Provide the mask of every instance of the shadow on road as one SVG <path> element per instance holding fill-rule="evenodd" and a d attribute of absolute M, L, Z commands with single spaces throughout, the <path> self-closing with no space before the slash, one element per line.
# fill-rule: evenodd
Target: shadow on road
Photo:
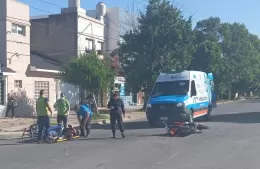
<path fill-rule="evenodd" d="M 130 130 L 145 129 L 150 129 L 150 127 L 147 121 L 135 121 L 133 122 L 124 122 L 124 126 L 126 130 Z M 91 124 L 91 129 L 99 129 L 110 130 L 110 124 L 102 124 L 94 123 L 96 124 Z M 163 128 L 164 126 L 160 124 L 158 124 L 156 128 Z"/>
<path fill-rule="evenodd" d="M 219 122 L 236 123 L 260 123 L 260 112 L 245 112 L 241 113 L 228 114 L 212 115 L 211 120 L 211 122 Z"/>
<path fill-rule="evenodd" d="M 0 147 L 5 146 L 11 146 L 18 145 L 33 144 L 39 144 L 34 140 L 26 139 L 22 139 L 15 142 L 11 143 L 5 143 L 7 142 L 1 143 L 0 142 Z M 9 139 L 10 141 L 13 140 L 18 140 L 16 139 Z M 2 140 L 4 140 L 3 138 Z"/>
<path fill-rule="evenodd" d="M 124 122 L 125 131 L 126 130 L 130 130 L 147 129 L 151 129 L 147 121 L 136 121 L 132 122 Z M 20 145 L 36 143 L 37 144 L 35 141 L 31 140 L 27 139 L 29 138 L 25 138 L 23 139 L 18 139 L 19 140 L 15 142 L 17 143 L 11 144 L 1 144 L 0 142 L 0 146 L 15 145 Z M 97 129 L 106 130 L 111 130 L 110 128 L 110 124 L 101 124 L 95 123 L 91 125 L 91 129 L 93 130 Z M 112 138 L 107 137 L 105 138 L 87 138 L 75 139 L 78 140 L 107 140 Z M 7 141 L 8 140 L 12 141 L 13 140 L 18 140 L 16 139 L 18 138 L 9 139 L 5 138 L 1 138 L 0 141 L 3 140 Z M 163 128 L 164 126 L 165 125 L 159 124 L 158 124 L 156 128 Z M 159 136 L 159 135 L 153 135 L 155 136 Z"/>

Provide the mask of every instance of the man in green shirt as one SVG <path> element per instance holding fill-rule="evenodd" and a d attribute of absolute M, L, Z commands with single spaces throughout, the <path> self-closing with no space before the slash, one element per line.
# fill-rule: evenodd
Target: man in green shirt
<path fill-rule="evenodd" d="M 39 128 L 38 133 L 38 143 L 41 143 L 42 141 L 42 132 L 45 127 L 45 133 L 44 140 L 48 138 L 48 130 L 50 127 L 50 120 L 48 112 L 48 110 L 51 114 L 52 117 L 52 111 L 49 104 L 49 100 L 48 98 L 44 96 L 44 90 L 40 90 L 40 97 L 37 99 L 36 104 L 36 109 L 38 120 L 38 124 Z"/>
<path fill-rule="evenodd" d="M 54 108 L 58 109 L 58 113 L 57 120 L 58 125 L 61 125 L 63 123 L 65 129 L 67 126 L 67 120 L 70 109 L 70 105 L 68 100 L 66 99 L 64 94 L 62 92 L 60 95 L 60 99 L 58 99 L 54 105 Z"/>

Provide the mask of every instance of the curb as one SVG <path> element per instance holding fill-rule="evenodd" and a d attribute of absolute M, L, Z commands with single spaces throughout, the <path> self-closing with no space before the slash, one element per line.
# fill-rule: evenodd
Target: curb
<path fill-rule="evenodd" d="M 225 104 L 238 102 L 245 101 L 247 99 L 243 100 L 236 100 L 226 101 L 218 103 L 216 104 L 218 105 Z"/>
<path fill-rule="evenodd" d="M 220 102 L 216 104 L 218 105 L 230 103 L 234 103 L 236 101 L 228 101 L 224 102 Z"/>

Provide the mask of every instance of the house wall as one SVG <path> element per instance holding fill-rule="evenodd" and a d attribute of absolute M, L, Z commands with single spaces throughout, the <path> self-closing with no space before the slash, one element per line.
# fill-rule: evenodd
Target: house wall
<path fill-rule="evenodd" d="M 84 13 L 84 9 L 72 7 L 70 8 L 61 9 L 61 14 L 39 17 L 31 20 L 31 43 L 35 45 L 31 45 L 31 50 L 51 57 L 63 63 L 67 63 L 71 57 L 76 57 L 78 54 L 85 53 L 86 46 L 88 46 L 88 40 L 92 40 L 93 44 L 92 43 L 93 49 L 98 45 L 98 41 L 104 43 L 104 24 L 102 21 L 89 17 Z M 73 107 L 79 102 L 79 89 L 71 85 L 65 83 L 61 83 L 60 88 L 60 92 L 64 93 L 70 102 Z M 103 58 L 102 53 L 99 57 Z"/>
<path fill-rule="evenodd" d="M 0 29 L 1 27 L 0 32 L 0 60 L 2 64 L 5 64 L 6 62 L 6 37 L 7 33 L 6 26 L 6 9 L 7 3 L 6 5 L 7 0 L 4 0 L 0 1 Z"/>
<path fill-rule="evenodd" d="M 46 17 L 35 19 L 31 19 L 31 44 L 32 42 L 31 50 L 42 54 L 51 57 L 56 60 L 64 63 L 68 62 L 72 57 L 76 57 L 77 55 L 77 13 L 65 13 L 63 14 L 51 15 Z"/>
<path fill-rule="evenodd" d="M 34 114 L 35 92 L 35 81 L 45 81 L 49 82 L 49 99 L 51 104 L 53 104 L 56 98 L 55 87 L 55 82 L 54 75 L 48 74 L 50 73 L 45 74 L 35 73 L 30 74 L 28 68 L 30 61 L 30 51 L 31 47 L 30 42 L 30 32 L 29 11 L 29 6 L 20 2 L 11 0 L 7 0 L 6 9 L 7 9 L 6 26 L 6 31 L 11 32 L 11 33 L 6 34 L 6 41 L 4 42 L 6 46 L 6 52 L 4 56 L 3 60 L 6 59 L 6 67 L 10 68 L 16 72 L 14 76 L 8 76 L 5 78 L 6 82 L 6 93 L 15 93 L 18 104 L 19 107 L 15 109 L 16 113 L 16 117 L 28 116 Z M 22 26 L 25 26 L 25 34 L 21 35 L 16 33 L 12 33 L 12 23 Z M 22 83 L 20 87 L 15 86 L 15 80 L 20 80 Z M 1 111 L 2 115 L 5 112 Z"/>
<path fill-rule="evenodd" d="M 121 34 L 120 33 L 120 15 L 119 10 L 121 8 L 116 7 L 114 8 L 107 8 L 107 13 L 105 19 L 106 26 L 105 28 L 106 36 L 105 34 L 106 39 L 106 43 L 105 41 L 107 54 L 108 55 L 114 50 L 118 48 L 118 46 L 117 44 L 119 40 Z"/>
<path fill-rule="evenodd" d="M 93 42 L 93 50 L 99 41 L 100 42 L 104 43 L 104 24 L 100 21 L 87 16 L 84 16 L 79 14 L 78 21 L 78 33 L 79 31 L 78 38 L 78 47 L 79 53 L 84 53 L 88 42 L 86 39 L 92 40 Z"/>
<path fill-rule="evenodd" d="M 6 62 L 6 37 L 7 33 L 6 28 L 6 12 L 7 0 L 3 0 L 1 1 L 0 2 L 0 29 L 1 27 L 0 32 L 0 61 L 2 65 L 1 66 L 5 64 Z M 5 107 L 4 105 L 0 105 L 0 114 L 1 114 L 5 111 Z"/>
<path fill-rule="evenodd" d="M 122 35 L 127 31 L 131 29 L 133 25 L 137 25 L 137 17 L 135 14 L 126 12 L 126 10 L 118 7 L 111 7 L 113 8 L 108 8 L 106 9 L 105 22 L 105 28 L 104 32 L 105 40 L 105 55 L 109 55 L 112 51 L 118 48 L 118 44 L 121 40 L 120 35 Z M 97 18 L 96 9 L 92 10 L 87 10 L 87 15 L 93 18 Z"/>

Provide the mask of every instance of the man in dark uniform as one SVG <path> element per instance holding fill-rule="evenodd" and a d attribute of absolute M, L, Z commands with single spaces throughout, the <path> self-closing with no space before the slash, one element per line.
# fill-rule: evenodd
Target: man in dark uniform
<path fill-rule="evenodd" d="M 116 128 L 115 130 L 116 125 L 116 121 L 118 124 L 119 128 L 121 132 L 121 134 L 123 139 L 125 137 L 124 132 L 123 117 L 125 117 L 125 113 L 124 104 L 122 100 L 119 97 L 118 93 L 114 93 L 113 98 L 111 98 L 108 104 L 108 108 L 110 109 L 110 119 L 111 127 L 113 135 L 113 138 L 115 138 L 115 137 Z"/>

